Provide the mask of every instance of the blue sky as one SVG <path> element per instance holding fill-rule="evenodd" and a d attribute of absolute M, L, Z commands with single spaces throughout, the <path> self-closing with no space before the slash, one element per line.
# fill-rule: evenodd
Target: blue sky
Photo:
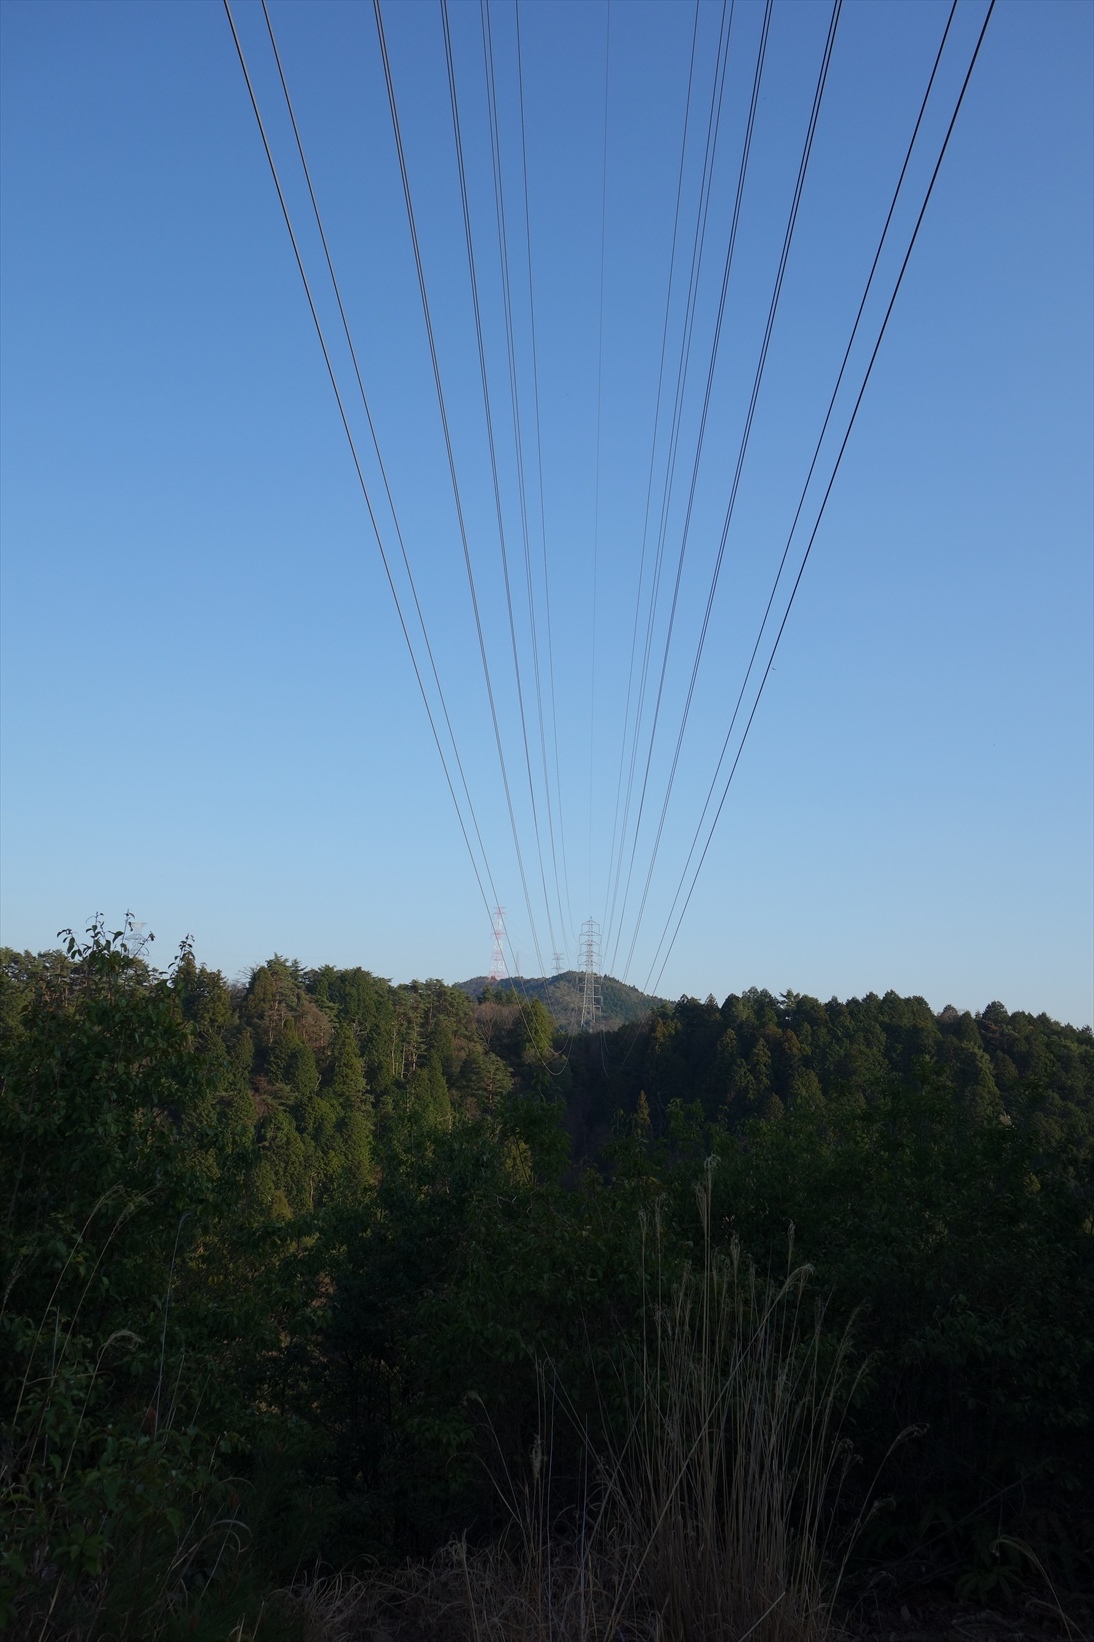
<path fill-rule="evenodd" d="M 774 2 L 702 448 L 697 442 L 763 8 L 736 0 L 636 766 L 641 779 L 696 449 L 696 488 L 630 894 L 614 893 L 629 662 L 636 606 L 644 634 L 722 6 L 523 1 L 520 21 L 543 496 L 538 483 L 514 13 L 502 0 L 490 9 L 546 755 L 539 737 L 479 6 L 458 0 L 449 12 L 529 748 L 531 813 L 466 260 L 440 12 L 433 3 L 386 5 L 384 19 L 470 552 L 528 893 L 523 895 L 492 728 L 406 221 L 372 7 L 271 2 L 271 13 L 513 961 L 526 973 L 574 961 L 580 921 L 598 918 L 612 971 L 641 986 L 658 973 L 657 951 L 950 7 L 923 1 L 842 8 L 708 631 L 642 921 L 636 927 L 831 12 L 826 6 Z M 357 483 L 221 4 L 6 3 L 3 8 L 3 939 L 39 949 L 98 910 L 145 920 L 164 962 L 184 933 L 232 976 L 277 950 L 307 962 L 359 963 L 396 979 L 437 973 L 451 980 L 486 970 L 492 940 Z M 1092 1017 L 1092 6 L 999 0 L 726 805 L 658 990 L 718 995 L 754 984 L 831 996 L 895 988 L 938 1006 L 1002 1002 L 1088 1023 Z M 868 314 L 861 377 L 984 15 L 980 0 L 961 0 Z M 336 322 L 259 5 L 232 7 L 326 325 Z M 677 264 L 669 297 L 667 388 L 653 442 L 659 364 L 694 27 Z M 331 343 L 371 488 L 382 495 L 343 344 Z M 654 498 L 640 583 L 646 491 Z"/>

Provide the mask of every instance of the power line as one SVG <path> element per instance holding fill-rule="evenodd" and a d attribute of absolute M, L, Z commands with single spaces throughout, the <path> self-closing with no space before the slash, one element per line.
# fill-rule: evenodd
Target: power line
<path fill-rule="evenodd" d="M 262 0 L 263 13 L 279 79 L 326 264 L 355 376 L 387 502 L 446 725 L 480 850 L 487 869 L 486 853 L 427 628 L 372 414 L 354 342 L 303 144 L 268 7 L 267 0 Z"/>
<path fill-rule="evenodd" d="M 490 907 L 452 779 L 388 557 L 384 544 L 326 339 L 256 95 L 229 1 L 224 0 L 225 10 L 269 167 L 298 268 L 357 477 L 416 679 L 479 890 L 488 915 Z M 489 864 L 464 776 L 464 788 L 483 858 L 483 864 L 493 889 Z M 459 756 L 435 664 L 433 671 L 457 761 Z M 415 603 L 428 650 L 429 642 L 415 591 Z M 403 554 L 409 576 L 410 572 L 404 548 Z"/>
<path fill-rule="evenodd" d="M 429 304 L 393 81 L 382 19 L 381 0 L 374 0 L 374 12 L 416 269 L 426 329 L 455 505 L 479 648 L 516 856 L 531 931 L 541 972 L 543 962 L 519 838 L 486 649 L 448 418 Z"/>
<path fill-rule="evenodd" d="M 574 931 L 565 840 L 554 665 L 554 649 L 547 548 L 547 540 L 537 341 L 535 310 L 525 108 L 520 25 L 520 0 L 514 0 L 517 79 L 522 163 L 530 335 L 541 539 L 553 747 L 559 812 L 559 840 L 571 935 Z M 480 11 L 487 25 L 485 32 L 489 36 L 489 0 L 480 0 Z"/>
<path fill-rule="evenodd" d="M 723 744 L 684 866 L 679 885 L 662 934 L 663 940 L 677 903 L 713 796 L 778 589 L 851 355 L 927 107 L 957 8 L 957 0 L 953 0 L 951 7 L 875 253 L 825 416 L 767 602 Z"/>
<path fill-rule="evenodd" d="M 689 373 L 700 276 L 713 176 L 714 151 L 711 147 L 706 196 L 689 297 L 690 312 L 678 376 L 669 453 L 662 492 L 654 582 L 644 650 L 624 821 L 625 825 L 632 798 L 640 737 L 640 721 L 648 684 L 656 614 L 683 418 L 685 384 Z M 771 14 L 771 0 L 767 2 L 761 31 L 740 165 L 704 399 L 704 406 L 693 464 L 690 497 L 694 495 L 724 311 L 751 145 Z M 690 517 L 690 505 L 684 527 L 657 695 L 654 708 L 626 878 L 613 949 L 613 968 L 622 933 L 623 917 L 633 875 L 666 674 L 668 649 L 672 636 Z M 715 146 L 718 136 L 734 9 L 731 5 L 714 134 Z M 618 872 L 622 871 L 622 841 Z"/>
<path fill-rule="evenodd" d="M 759 44 L 730 231 L 708 368 L 677 567 L 640 795 L 613 957 L 618 945 L 635 862 L 666 678 L 669 652 L 673 633 L 705 434 L 739 224 L 741 207 L 750 156 L 772 12 L 773 0 L 767 0 Z M 662 512 L 662 529 L 666 529 L 671 480 L 668 476 Z"/>
<path fill-rule="evenodd" d="M 667 534 L 668 506 L 673 482 L 682 421 L 684 386 L 689 371 L 702 257 L 705 246 L 714 164 L 720 130 L 725 81 L 735 4 L 730 0 L 728 29 L 726 25 L 726 6 L 723 0 L 699 193 L 675 391 L 652 580 L 627 781 L 626 797 L 618 839 L 619 854 L 616 863 L 608 926 L 614 923 L 637 761 L 641 725 L 651 657 L 662 566 Z M 643 560 L 647 538 L 653 466 L 657 445 L 653 446 L 643 532 Z M 619 932 L 617 928 L 612 964 L 618 949 Z M 636 625 L 640 603 L 640 587 L 635 614 Z"/>
<path fill-rule="evenodd" d="M 628 670 L 628 679 L 612 829 L 612 841 L 606 884 L 606 895 L 610 893 L 615 858 L 616 838 L 619 817 L 632 692 L 648 533 L 648 525 L 659 428 L 673 286 L 682 200 L 688 132 L 694 79 L 700 10 L 699 0 L 695 0 L 687 89 L 686 93 L 664 315 L 646 496 L 644 525 L 641 544 Z M 609 909 L 605 904 L 605 923 Z M 717 58 L 715 80 L 717 84 Z"/>
<path fill-rule="evenodd" d="M 900 289 L 989 25 L 997 0 L 990 0 L 982 25 L 890 298 L 829 479 L 771 651 L 735 756 L 698 862 L 654 983 L 659 984 L 699 877 L 765 687 L 811 552 Z M 654 961 L 664 939 L 664 932 L 655 951 Z"/>
<path fill-rule="evenodd" d="M 441 0 L 441 12 L 450 100 L 472 300 L 494 496 L 518 705 L 535 839 L 551 947 L 556 945 L 545 872 L 529 745 L 515 624 L 490 393 L 485 351 L 477 270 L 475 260 L 463 144 L 458 105 L 447 1 Z"/>
<path fill-rule="evenodd" d="M 843 0 L 834 0 L 826 42 L 772 296 L 742 435 L 724 523 L 716 557 L 660 816 L 624 973 L 628 972 L 646 904 L 679 760 L 731 524 L 768 352 L 825 88 Z M 689 497 L 688 519 L 685 525 L 685 537 L 690 523 L 692 497 Z M 671 630 L 666 645 L 666 663 Z"/>
<path fill-rule="evenodd" d="M 547 745 L 532 563 L 523 439 L 516 359 L 516 330 L 514 321 L 508 247 L 508 234 L 492 49 L 487 28 L 487 14 L 484 5 L 480 7 L 495 206 L 503 300 L 514 446 L 520 510 L 540 747 L 552 865 L 561 932 L 565 931 L 568 919 L 562 905 L 562 880 L 559 873 L 558 854 L 561 845 L 565 869 L 565 856 L 560 791 L 558 795 L 559 813 L 559 838 L 556 842 Z M 555 758 L 557 772 L 557 737 L 556 733 Z"/>
<path fill-rule="evenodd" d="M 611 0 L 606 0 L 605 11 L 604 94 L 601 183 L 601 209 L 598 348 L 593 538 L 592 542 L 591 587 L 589 729 L 589 829 L 588 848 L 589 900 L 592 901 L 593 843 L 593 824 L 596 744 L 595 733 L 597 610 L 602 426 L 603 384 L 605 257 L 606 247 L 606 208 L 611 17 Z"/>
<path fill-rule="evenodd" d="M 447 762 L 379 527 L 308 275 L 230 5 L 230 0 L 224 0 L 225 10 L 294 255 L 362 493 L 447 784 L 485 910 L 490 918 L 490 907 Z M 267 27 L 330 273 L 381 470 L 383 464 L 329 250 L 269 16 L 264 3 Z M 496 902 L 496 889 L 475 813 L 436 667 L 433 662 L 433 672 L 483 859 L 483 866 Z M 434 659 L 385 474 L 384 481 L 431 664 Z M 537 1050 L 537 1057 L 552 1076 L 562 1075 L 545 1062 Z"/>
<path fill-rule="evenodd" d="M 388 557 L 322 324 L 296 236 L 228 0 L 223 1 L 368 512 L 453 803 L 484 904 L 489 909 L 478 861 L 448 759 L 454 757 L 487 879 L 494 888 L 491 873 L 379 446 L 347 317 L 274 35 L 266 0 L 261 3 L 326 262 L 452 751 L 446 752 Z M 647 903 L 713 608 L 842 0 L 834 0 L 827 45 L 719 545 L 690 675 L 691 677 L 678 729 L 678 736 L 627 960 L 628 971 Z M 879 245 L 741 687 L 722 749 L 665 926 L 654 953 L 655 964 L 663 947 L 692 865 L 806 504 L 957 6 L 954 0 Z M 656 977 L 659 984 L 695 889 L 792 608 L 995 5 L 991 0 L 962 87 L 719 802 Z M 521 726 L 540 873 L 549 926 L 552 922 L 537 808 L 535 781 L 521 684 L 520 645 L 518 643 L 507 553 L 500 481 L 456 87 L 453 51 L 446 0 L 441 0 L 448 76 L 511 640 Z M 540 970 L 543 965 L 518 837 L 512 800 L 496 710 L 431 317 L 381 12 L 381 0 L 374 0 L 377 27 L 450 472 L 492 718 L 514 840 Z M 516 331 L 513 322 L 512 292 L 509 283 L 509 250 L 502 193 L 501 145 L 491 52 L 487 73 L 491 98 L 491 153 L 495 165 L 496 204 L 499 216 L 499 251 L 501 256 L 515 437 L 521 494 L 521 517 L 525 552 L 525 574 L 529 601 L 529 620 L 537 685 L 537 705 L 548 817 L 550 817 L 551 785 L 547 773 L 548 757 L 539 674 L 537 637 L 527 499 L 524 476 L 524 442 L 520 424 L 520 401 L 516 375 Z M 616 937 L 618 947 L 623 916 L 635 863 L 676 612 L 682 565 L 687 541 L 729 277 L 737 219 L 731 234 L 638 815 L 635 821 L 626 888 Z M 603 414 L 604 296 L 605 298 L 606 180 L 607 180 L 608 88 L 609 87 L 610 39 L 610 10 L 605 42 L 604 148 L 601 173 L 600 323 L 597 372 L 597 471 L 594 503 L 593 553 L 593 635 L 596 634 L 596 549 L 600 522 L 600 445 Z M 660 551 L 663 545 L 682 417 L 674 411 L 673 435 L 670 438 L 661 524 L 658 565 L 651 592 L 645 663 L 632 747 L 631 773 L 634 769 L 660 576 Z M 647 488 L 647 523 L 655 462 L 681 202 L 680 192 L 688 138 L 688 111 L 686 107 L 681 151 L 681 180 L 678 183 L 657 399 L 650 456 L 650 483 Z M 529 194 L 518 20 L 518 85 L 521 93 L 521 145 L 524 160 L 525 230 L 528 243 L 529 311 L 532 318 L 533 363 L 535 349 Z M 539 498 L 543 539 L 543 577 L 549 615 L 549 589 L 538 382 L 533 372 L 536 385 L 536 445 L 539 459 Z M 687 373 L 695 319 L 695 303 L 686 311 L 677 402 L 682 403 L 682 385 Z M 631 645 L 631 673 L 628 678 L 628 709 L 624 712 L 623 757 L 627 748 L 628 715 L 634 660 L 637 646 L 637 625 L 642 603 L 642 568 L 640 572 Z M 700 258 L 710 201 L 710 180 L 714 161 L 706 177 L 706 194 L 700 185 L 697 243 Z M 590 754 L 595 727 L 596 654 L 593 654 L 590 685 Z M 744 166 L 747 163 L 747 148 L 751 141 L 751 125 L 742 157 L 742 172 L 738 180 L 737 210 L 744 185 Z M 558 864 L 555 858 L 552 828 L 552 862 L 555 876 L 555 892 L 562 916 Z M 719 87 L 716 107 L 721 110 L 721 90 L 724 89 L 725 61 L 722 63 L 720 82 L 715 62 L 715 84 Z M 627 835 L 627 810 L 620 839 L 620 865 Z M 762 68 L 763 36 L 754 88 L 754 103 Z M 697 260 L 694 252 L 691 296 L 698 286 Z M 559 752 L 556 718 L 553 720 L 556 775 Z M 592 758 L 590 760 L 590 829 L 592 816 Z M 620 806 L 620 783 L 617 781 L 616 820 Z M 693 30 L 691 68 L 694 69 L 695 30 Z M 612 856 L 615 854 L 615 821 L 612 834 Z M 765 21 L 770 17 L 771 0 L 766 4 Z M 561 780 L 558 784 L 561 832 Z M 691 72 L 688 86 L 688 106 L 691 98 Z M 643 565 L 647 535 L 643 531 Z M 628 784 L 627 807 L 634 781 Z M 617 890 L 620 882 L 619 868 L 615 880 Z M 726 39 L 726 57 L 728 58 L 728 34 Z M 590 830 L 590 871 L 592 858 Z M 550 633 L 548 628 L 548 648 L 550 653 Z M 613 870 L 609 859 L 609 879 Z M 698 3 L 695 28 L 698 29 Z M 482 14 L 488 23 L 488 12 Z M 553 658 L 552 663 L 552 693 L 553 693 Z"/>

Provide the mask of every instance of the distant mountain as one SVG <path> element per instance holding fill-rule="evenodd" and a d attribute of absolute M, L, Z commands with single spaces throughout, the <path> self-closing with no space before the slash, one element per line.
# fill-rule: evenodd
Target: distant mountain
<path fill-rule="evenodd" d="M 552 977 L 522 978 L 518 981 L 507 978 L 493 984 L 498 992 L 512 991 L 542 1001 L 561 1030 L 568 1031 L 577 1027 L 581 1017 L 584 977 L 581 971 L 568 971 Z M 600 978 L 601 1012 L 597 1028 L 607 1031 L 642 1018 L 664 1001 L 608 976 Z M 475 999 L 490 983 L 487 977 L 481 976 L 453 983 Z"/>

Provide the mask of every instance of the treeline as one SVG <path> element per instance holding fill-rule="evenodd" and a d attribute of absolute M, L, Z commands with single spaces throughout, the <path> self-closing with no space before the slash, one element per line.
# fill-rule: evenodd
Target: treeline
<path fill-rule="evenodd" d="M 722 1004 L 685 998 L 655 1010 L 643 1025 L 609 1034 L 603 1042 L 578 1040 L 571 1060 L 581 1089 L 571 1116 L 584 1148 L 593 1148 L 609 1134 L 618 1109 L 634 1110 L 644 1096 L 655 1123 L 662 1125 L 672 1102 L 681 1101 L 731 1133 L 756 1117 L 774 1121 L 798 1105 L 852 1097 L 869 1099 L 894 1081 L 943 1083 L 963 1108 L 982 1117 L 1025 1123 L 1047 1143 L 1066 1138 L 1081 1152 L 1094 1143 L 1094 1034 L 1039 1016 L 1009 1011 L 995 1001 L 977 1015 L 948 1006 L 937 1016 L 923 998 L 903 998 L 894 993 L 826 1003 L 790 992 L 779 998 L 755 988 Z"/>
<path fill-rule="evenodd" d="M 884 1576 L 903 1591 L 942 1586 L 984 1599 L 1050 1573 L 1059 1589 L 1080 1588 L 1094 1570 L 1094 1049 L 1092 1034 L 992 1005 L 976 1017 L 889 995 L 840 1003 L 762 993 L 661 1006 L 646 1022 L 566 1044 L 538 1001 L 467 995 L 436 980 L 396 987 L 364 970 L 308 969 L 275 957 L 234 988 L 186 947 L 163 975 L 100 926 L 55 953 L 0 958 L 0 1199 L 4 1206 L 0 1392 L 7 1435 L 0 1507 L 4 1609 L 17 1635 L 272 1637 L 292 1625 L 268 1594 L 310 1572 L 397 1564 L 466 1534 L 472 1546 L 495 1543 L 550 1454 L 550 1532 L 571 1538 L 598 1475 L 592 1456 L 626 1453 L 638 1380 L 648 1376 L 650 1330 L 693 1271 L 753 1270 L 747 1305 L 762 1311 L 790 1268 L 803 1298 L 779 1325 L 787 1372 L 807 1361 L 852 1362 L 833 1429 L 853 1462 L 828 1501 L 827 1580 L 850 1548 L 852 1583 Z M 794 1490 L 787 1491 L 788 1536 L 805 1533 Z"/>

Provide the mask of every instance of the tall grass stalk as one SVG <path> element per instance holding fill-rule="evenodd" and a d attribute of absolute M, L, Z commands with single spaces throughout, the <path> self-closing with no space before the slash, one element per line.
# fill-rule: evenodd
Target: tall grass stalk
<path fill-rule="evenodd" d="M 431 1562 L 361 1579 L 318 1582 L 297 1596 L 314 1642 L 342 1642 L 383 1632 L 394 1638 L 459 1638 L 463 1642 L 792 1642 L 824 1642 L 840 1571 L 834 1554 L 833 1509 L 849 1451 L 839 1438 L 842 1416 L 855 1383 L 847 1334 L 826 1331 L 823 1308 L 808 1303 L 809 1267 L 791 1265 L 779 1280 L 761 1276 L 734 1239 L 724 1257 L 713 1248 L 711 1221 L 712 1176 L 709 1166 L 697 1191 L 703 1234 L 702 1263 L 666 1284 L 658 1216 L 647 1228 L 643 1274 L 644 1304 L 636 1346 L 621 1369 L 621 1383 L 597 1387 L 603 1409 L 624 1402 L 623 1430 L 603 1453 L 589 1449 L 582 1421 L 547 1366 L 539 1371 L 539 1427 L 525 1480 L 517 1484 L 499 1444 L 500 1490 L 510 1518 L 510 1531 L 499 1543 L 474 1549 L 461 1540 Z M 586 1484 L 574 1515 L 551 1498 L 556 1414 L 561 1408 L 586 1446 Z"/>
<path fill-rule="evenodd" d="M 704 1642 L 811 1642 L 825 1633 L 835 1568 L 831 1533 L 832 1507 L 848 1455 L 839 1432 L 852 1383 L 847 1332 L 832 1339 L 825 1330 L 823 1306 L 807 1306 L 808 1266 L 791 1267 L 781 1281 L 762 1278 L 733 1237 L 727 1256 L 714 1251 L 711 1232 L 712 1165 L 696 1190 L 703 1234 L 702 1265 L 687 1269 L 664 1298 L 658 1218 L 652 1226 L 652 1273 L 644 1273 L 645 1306 L 641 1351 L 630 1389 L 630 1429 L 611 1466 L 610 1510 L 616 1533 L 632 1548 L 633 1570 L 611 1618 L 616 1624 L 633 1589 L 660 1615 L 665 1637 Z"/>

